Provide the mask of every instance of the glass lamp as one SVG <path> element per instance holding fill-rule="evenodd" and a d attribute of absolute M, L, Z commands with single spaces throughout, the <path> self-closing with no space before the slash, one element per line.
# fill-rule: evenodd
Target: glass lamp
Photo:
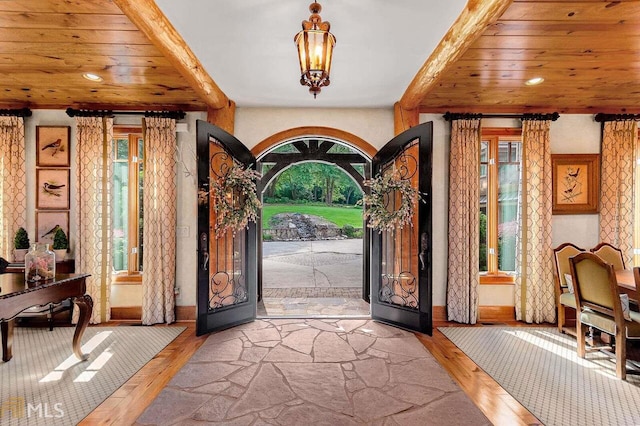
<path fill-rule="evenodd" d="M 329 33 L 330 27 L 330 22 L 322 22 L 319 12 L 321 11 L 321 5 L 314 1 L 309 7 L 311 14 L 308 21 L 302 21 L 302 30 L 295 36 L 294 41 L 297 47 L 301 73 L 301 77 L 300 81 L 301 85 L 309 86 L 309 92 L 316 98 L 322 87 L 330 85 L 330 72 L 333 50 L 336 40 L 333 34 Z"/>

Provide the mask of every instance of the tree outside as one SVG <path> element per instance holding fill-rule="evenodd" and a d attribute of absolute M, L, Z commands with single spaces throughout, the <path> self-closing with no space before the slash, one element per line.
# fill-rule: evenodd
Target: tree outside
<path fill-rule="evenodd" d="M 268 230 L 270 226 L 269 219 L 276 213 L 298 213 L 319 216 L 335 224 L 341 228 L 348 227 L 349 234 L 354 235 L 354 228 L 362 228 L 362 208 L 356 204 L 363 196 L 361 189 L 356 182 L 340 168 L 334 165 L 316 162 L 306 162 L 293 165 L 275 177 L 265 189 L 263 197 L 263 227 Z M 355 169 L 364 175 L 364 167 L 356 165 Z M 263 167 L 263 174 L 268 170 L 269 164 Z"/>

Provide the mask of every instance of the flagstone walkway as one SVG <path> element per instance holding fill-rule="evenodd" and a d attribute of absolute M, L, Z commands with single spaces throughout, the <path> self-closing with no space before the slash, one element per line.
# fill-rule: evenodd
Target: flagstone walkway
<path fill-rule="evenodd" d="M 345 425 L 367 424 L 384 426 L 403 425 L 486 425 L 490 423 L 412 333 L 369 320 L 325 319 L 277 319 L 260 320 L 211 335 L 135 423 L 142 425 L 195 425 L 210 424 L 243 425 Z"/>
<path fill-rule="evenodd" d="M 263 242 L 263 299 L 258 305 L 258 317 L 325 317 L 329 316 L 360 317 L 370 315 L 370 305 L 362 299 L 362 239 L 344 240 L 292 241 Z"/>

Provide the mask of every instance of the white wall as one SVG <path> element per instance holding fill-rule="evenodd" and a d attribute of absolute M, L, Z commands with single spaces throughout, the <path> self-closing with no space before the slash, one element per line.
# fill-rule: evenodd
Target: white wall
<path fill-rule="evenodd" d="M 287 108 L 237 108 L 235 118 L 235 136 L 249 148 L 253 147 L 263 140 L 272 135 L 288 129 L 306 126 L 319 126 L 336 128 L 353 134 L 363 139 L 375 147 L 381 147 L 394 136 L 394 125 L 393 108 L 385 109 L 335 109 Z"/>

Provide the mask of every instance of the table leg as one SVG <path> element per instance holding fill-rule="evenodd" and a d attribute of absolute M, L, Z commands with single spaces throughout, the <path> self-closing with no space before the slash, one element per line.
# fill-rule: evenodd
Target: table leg
<path fill-rule="evenodd" d="M 84 360 L 88 359 L 89 354 L 83 354 L 81 351 L 81 339 L 83 334 L 89 323 L 92 314 L 93 304 L 92 298 L 87 294 L 80 297 L 74 298 L 74 302 L 79 310 L 79 317 L 73 338 L 73 351 L 77 358 Z"/>
<path fill-rule="evenodd" d="M 2 337 L 2 348 L 3 354 L 2 359 L 5 363 L 12 359 L 12 348 L 13 332 L 14 324 L 15 320 L 12 320 L 0 322 L 1 333 Z"/>

